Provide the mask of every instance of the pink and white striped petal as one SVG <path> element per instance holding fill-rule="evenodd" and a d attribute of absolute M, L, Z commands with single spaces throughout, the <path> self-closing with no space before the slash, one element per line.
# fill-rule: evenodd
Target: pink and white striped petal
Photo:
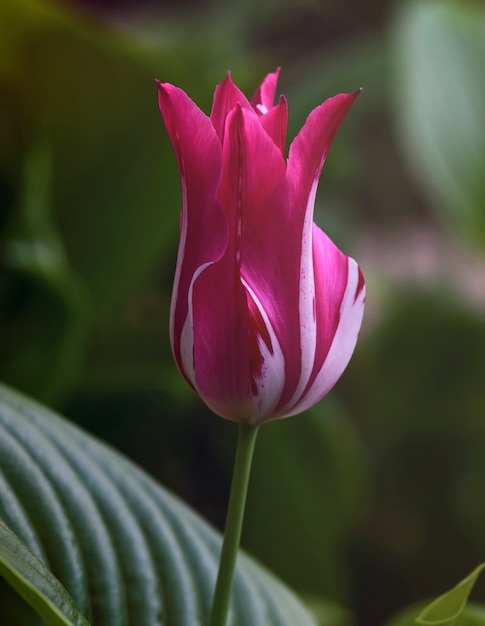
<path fill-rule="evenodd" d="M 299 399 L 285 409 L 285 417 L 302 412 L 311 407 L 328 393 L 343 373 L 349 362 L 355 347 L 364 315 L 365 287 L 362 274 L 356 262 L 339 251 L 322 232 L 322 234 L 328 241 L 316 251 L 315 278 L 317 289 L 316 297 L 317 305 L 317 350 L 314 370 L 307 387 Z M 335 263 L 329 263 L 329 243 L 334 247 Z M 337 309 L 330 305 L 335 303 L 340 303 Z"/>
<path fill-rule="evenodd" d="M 228 247 L 234 245 L 234 254 L 241 263 L 244 256 L 243 250 L 248 239 L 252 237 L 260 213 L 265 210 L 264 203 L 272 191 L 284 177 L 286 170 L 284 159 L 280 151 L 261 126 L 258 117 L 253 111 L 236 106 L 227 119 L 223 150 L 222 174 L 217 197 L 227 216 L 229 231 Z M 266 271 L 262 266 L 259 271 Z"/>
<path fill-rule="evenodd" d="M 226 253 L 222 259 L 204 269 L 193 282 L 192 297 L 190 302 L 193 333 L 193 369 L 196 389 L 209 407 L 220 416 L 239 422 L 249 422 L 251 418 L 252 404 L 252 380 L 249 365 L 249 318 L 246 292 L 235 269 L 234 259 L 232 253 Z"/>
<path fill-rule="evenodd" d="M 175 359 L 183 374 L 180 350 L 180 338 L 188 310 L 188 293 L 194 275 L 197 269 L 220 258 L 227 247 L 227 221 L 216 197 L 221 174 L 222 162 L 222 147 L 210 120 L 182 90 L 169 84 L 162 84 L 158 82 L 159 106 L 177 157 L 181 177 L 182 205 L 180 241 L 171 303 L 170 334 Z"/>
<path fill-rule="evenodd" d="M 288 159 L 288 179 L 296 195 L 295 200 L 299 199 L 298 207 L 308 206 L 307 198 L 319 177 L 328 152 L 339 127 L 359 94 L 360 90 L 350 94 L 340 94 L 328 99 L 310 113 L 306 120 L 304 125 L 291 144 Z"/>
<path fill-rule="evenodd" d="M 252 380 L 252 400 L 251 423 L 256 424 L 273 414 L 283 392 L 285 384 L 285 359 L 278 338 L 265 309 L 258 297 L 248 284 L 243 281 L 247 293 L 249 316 L 249 362 Z"/>

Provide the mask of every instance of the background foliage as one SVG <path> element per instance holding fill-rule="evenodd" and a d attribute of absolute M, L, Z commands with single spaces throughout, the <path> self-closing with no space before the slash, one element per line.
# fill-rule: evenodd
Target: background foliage
<path fill-rule="evenodd" d="M 343 249 L 360 262 L 368 282 L 368 310 L 355 357 L 334 393 L 306 416 L 265 426 L 257 446 L 243 546 L 316 604 L 325 598 L 344 608 L 349 626 L 382 624 L 404 605 L 444 591 L 484 559 L 485 337 L 485 10 L 481 1 L 411 0 L 330 3 L 323 0 L 264 0 L 245 2 L 54 2 L 46 0 L 2 0 L 0 4 L 0 379 L 59 410 L 130 456 L 220 528 L 223 522 L 235 440 L 233 425 L 214 419 L 183 384 L 171 360 L 167 329 L 170 292 L 178 238 L 179 186 L 175 160 L 158 112 L 153 77 L 178 84 L 208 112 L 215 84 L 231 69 L 236 82 L 250 94 L 264 74 L 282 65 L 280 88 L 290 102 L 290 137 L 294 136 L 310 110 L 331 94 L 364 86 L 364 92 L 341 129 L 326 164 L 317 200 L 317 221 Z"/>

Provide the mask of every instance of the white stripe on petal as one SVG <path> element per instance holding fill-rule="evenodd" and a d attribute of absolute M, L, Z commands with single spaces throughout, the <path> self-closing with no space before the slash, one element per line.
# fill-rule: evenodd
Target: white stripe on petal
<path fill-rule="evenodd" d="M 169 322 L 170 326 L 169 331 L 173 354 L 175 354 L 174 347 L 174 337 L 175 315 L 176 305 L 178 301 L 178 296 L 182 267 L 186 244 L 188 228 L 187 191 L 187 187 L 185 173 L 185 166 L 182 157 L 179 157 L 180 161 L 181 188 L 182 202 L 182 208 L 180 224 L 180 236 L 175 273 L 172 292 L 170 318 Z"/>
<path fill-rule="evenodd" d="M 197 269 L 192 278 L 188 293 L 188 309 L 187 314 L 181 334 L 180 343 L 181 366 L 186 376 L 190 381 L 199 394 L 199 390 L 196 381 L 196 377 L 194 361 L 194 340 L 193 317 L 193 287 L 195 282 L 205 269 L 213 263 L 209 262 L 202 265 Z"/>
<path fill-rule="evenodd" d="M 302 255 L 300 261 L 299 311 L 300 329 L 301 369 L 299 382 L 289 402 L 285 405 L 284 412 L 286 407 L 291 407 L 297 402 L 307 385 L 313 370 L 315 360 L 316 348 L 317 324 L 315 310 L 315 287 L 312 238 L 313 226 L 313 213 L 318 183 L 318 177 L 313 184 L 308 199 L 302 236 Z"/>
<path fill-rule="evenodd" d="M 247 283 L 242 278 L 242 282 L 256 306 L 262 318 L 271 341 L 272 352 L 268 347 L 266 343 L 260 335 L 258 338 L 258 346 L 263 360 L 263 364 L 258 376 L 253 378 L 258 391 L 257 395 L 253 395 L 252 402 L 251 423 L 255 424 L 264 420 L 267 416 L 272 414 L 283 392 L 285 381 L 285 359 L 279 342 L 272 325 L 264 308 L 255 293 Z"/>
<path fill-rule="evenodd" d="M 268 109 L 265 105 L 261 104 L 257 104 L 256 107 L 257 110 L 263 115 L 267 114 L 268 113 Z"/>
<path fill-rule="evenodd" d="M 284 416 L 286 417 L 300 413 L 311 407 L 328 393 L 343 373 L 349 362 L 356 344 L 363 317 L 365 298 L 365 286 L 357 292 L 360 278 L 359 267 L 353 259 L 348 258 L 348 277 L 347 284 L 340 308 L 340 320 L 332 344 L 322 367 L 308 391 L 304 395 L 293 407 L 289 408 L 288 412 L 284 411 Z"/>

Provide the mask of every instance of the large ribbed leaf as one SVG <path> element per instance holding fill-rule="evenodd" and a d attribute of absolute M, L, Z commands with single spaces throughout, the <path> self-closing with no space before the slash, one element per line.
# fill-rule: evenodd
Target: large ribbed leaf
<path fill-rule="evenodd" d="M 2 386 L 0 390 L 0 517 L 25 546 L 13 556 L 4 532 L 0 554 L 0 572 L 18 591 L 24 584 L 35 589 L 23 595 L 39 614 L 51 603 L 65 604 L 66 595 L 55 580 L 54 576 L 60 581 L 83 615 L 94 626 L 198 626 L 207 622 L 221 541 L 219 535 L 186 506 L 122 456 L 41 406 Z M 229 625 L 235 626 L 315 626 L 315 620 L 290 591 L 248 557 L 241 555 L 236 573 Z M 43 590 L 34 587 L 42 562 L 49 571 Z M 47 624 L 82 624 L 74 621 L 75 607 L 70 605 L 71 616 L 64 621 L 46 620 Z M 40 562 L 37 572 L 32 573 L 31 564 Z M 5 621 L 0 601 L 0 624 Z M 61 615 L 64 607 L 58 606 Z"/>

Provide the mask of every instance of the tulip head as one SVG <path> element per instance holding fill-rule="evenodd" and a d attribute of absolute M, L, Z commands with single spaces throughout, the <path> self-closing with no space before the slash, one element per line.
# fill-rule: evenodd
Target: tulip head
<path fill-rule="evenodd" d="M 347 366 L 357 341 L 364 309 L 365 289 L 362 273 L 354 260 L 344 255 L 313 221 L 314 202 L 319 178 L 332 139 L 359 92 L 334 96 L 312 111 L 285 156 L 288 109 L 284 96 L 274 105 L 278 72 L 267 75 L 250 102 L 228 77 L 216 87 L 211 114 L 207 117 L 182 90 L 170 84 L 158 84 L 160 109 L 177 157 L 181 177 L 182 203 L 180 240 L 171 305 L 170 337 L 174 358 L 185 379 L 217 415 L 234 421 L 256 424 L 302 412 L 320 400 L 332 388 Z"/>

